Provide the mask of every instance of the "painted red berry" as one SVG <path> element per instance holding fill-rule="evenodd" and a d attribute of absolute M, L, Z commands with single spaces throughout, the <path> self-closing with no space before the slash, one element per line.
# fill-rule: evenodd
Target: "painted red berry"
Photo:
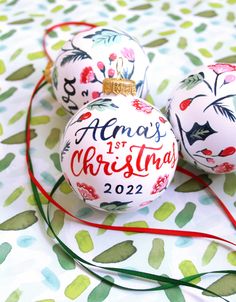
<path fill-rule="evenodd" d="M 97 66 L 102 72 L 105 68 L 105 67 L 103 63 L 104 62 L 99 61 L 97 64 Z"/>
<path fill-rule="evenodd" d="M 227 156 L 232 155 L 236 152 L 236 148 L 232 146 L 230 146 L 222 150 L 219 154 L 219 156 L 223 157 Z"/>
<path fill-rule="evenodd" d="M 212 155 L 212 151 L 208 149 L 203 149 L 201 152 L 205 155 L 209 156 Z"/>
<path fill-rule="evenodd" d="M 161 117 L 159 117 L 160 122 L 164 123 L 168 122 L 167 121 L 165 118 Z"/>
<path fill-rule="evenodd" d="M 191 104 L 192 100 L 193 99 L 185 99 L 187 100 L 183 100 L 180 104 L 179 106 L 182 111 L 186 110 L 189 105 Z"/>
<path fill-rule="evenodd" d="M 89 118 L 89 116 L 90 118 L 92 114 L 90 113 L 92 112 L 87 112 L 83 114 L 79 117 L 79 121 L 85 120 Z"/>

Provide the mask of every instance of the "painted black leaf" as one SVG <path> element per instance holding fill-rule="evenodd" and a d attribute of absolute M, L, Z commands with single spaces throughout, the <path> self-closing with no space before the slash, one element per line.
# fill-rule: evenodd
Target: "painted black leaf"
<path fill-rule="evenodd" d="M 77 49 L 72 50 L 72 52 L 68 55 L 63 58 L 60 65 L 62 66 L 72 61 L 73 62 L 74 62 L 78 60 L 89 59 L 91 59 L 91 56 L 87 54 L 88 53 L 78 48 L 75 48 Z"/>
<path fill-rule="evenodd" d="M 217 132 L 213 129 L 211 127 L 209 123 L 209 122 L 204 123 L 206 124 L 201 125 L 196 122 L 193 126 L 190 131 L 186 132 L 186 136 L 190 145 L 193 145 L 196 141 L 200 140 L 204 140 L 209 136 Z"/>
<path fill-rule="evenodd" d="M 61 152 L 61 161 L 63 161 L 64 155 L 65 155 L 68 150 L 69 152 L 70 146 L 70 141 L 67 141 L 62 151 Z"/>
<path fill-rule="evenodd" d="M 108 45 L 119 42 L 122 34 L 121 34 L 118 32 L 111 30 L 107 29 L 104 29 L 97 31 L 93 34 L 85 36 L 84 38 L 93 39 L 91 40 L 95 43 L 94 44 L 100 45 L 98 44 Z"/>
<path fill-rule="evenodd" d="M 225 106 L 219 101 L 213 104 L 213 107 L 216 113 L 219 113 L 229 119 L 230 121 L 235 122 L 236 122 L 236 117 L 233 112 L 233 111 L 228 108 Z"/>

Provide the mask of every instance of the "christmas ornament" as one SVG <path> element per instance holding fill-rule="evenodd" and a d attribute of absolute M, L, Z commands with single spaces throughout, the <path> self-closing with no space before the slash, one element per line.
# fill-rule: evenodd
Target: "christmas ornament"
<path fill-rule="evenodd" d="M 97 209 L 120 212 L 138 209 L 145 206 L 162 194 L 170 183 L 175 171 L 178 156 L 177 143 L 169 123 L 160 111 L 135 95 L 135 82 L 130 80 L 109 78 L 104 80 L 103 88 L 104 94 L 83 107 L 75 114 L 67 124 L 61 146 L 61 164 L 65 177 L 79 196 L 86 203 Z"/>
<path fill-rule="evenodd" d="M 184 159 L 209 173 L 223 174 L 236 171 L 236 65 L 219 63 L 199 68 L 180 83 L 178 87 L 173 93 L 169 101 L 168 112 L 169 118 L 180 146 L 180 151 Z"/>
<path fill-rule="evenodd" d="M 148 60 L 141 46 L 129 35 L 123 31 L 102 27 L 97 27 L 92 29 L 78 33 L 64 45 L 53 66 L 51 74 L 53 90 L 58 101 L 72 114 L 76 113 L 78 109 L 89 101 L 100 97 L 102 90 L 102 81 L 106 78 L 113 78 L 118 75 L 115 68 L 117 57 L 123 58 L 123 69 L 120 77 L 134 80 L 136 84 L 137 95 L 141 97 L 145 97 L 147 93 L 146 73 L 148 66 Z"/>

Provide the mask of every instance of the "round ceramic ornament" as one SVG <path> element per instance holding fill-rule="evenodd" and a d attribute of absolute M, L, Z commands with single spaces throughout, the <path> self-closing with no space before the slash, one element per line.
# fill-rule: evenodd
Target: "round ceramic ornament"
<path fill-rule="evenodd" d="M 147 91 L 146 74 L 148 66 L 148 60 L 142 48 L 134 38 L 122 31 L 105 27 L 98 27 L 78 33 L 63 46 L 53 66 L 51 74 L 53 90 L 57 99 L 70 113 L 74 114 L 80 108 L 91 100 L 98 98 L 102 92 L 102 83 L 105 78 L 113 78 L 117 76 L 116 65 L 117 58 L 123 58 L 123 68 L 121 71 L 121 77 L 127 79 L 133 79 L 136 83 L 137 96 L 145 98 Z"/>
<path fill-rule="evenodd" d="M 236 171 L 236 65 L 219 63 L 199 68 L 190 75 L 184 79 L 174 91 L 169 101 L 168 112 L 169 118 L 180 146 L 180 152 L 184 159 L 209 173 L 222 174 Z"/>
<path fill-rule="evenodd" d="M 65 177 L 79 197 L 87 204 L 100 210 L 121 212 L 140 209 L 150 203 L 163 193 L 170 183 L 175 171 L 178 154 L 177 143 L 169 123 L 161 112 L 142 99 L 135 95 L 135 82 L 122 79 L 105 79 L 104 84 L 104 94 L 83 107 L 71 118 L 66 127 L 61 145 L 61 164 Z"/>

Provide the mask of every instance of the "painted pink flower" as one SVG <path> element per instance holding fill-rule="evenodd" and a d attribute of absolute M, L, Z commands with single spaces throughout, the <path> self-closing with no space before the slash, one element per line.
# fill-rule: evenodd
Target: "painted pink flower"
<path fill-rule="evenodd" d="M 217 155 L 223 157 L 232 155 L 236 152 L 236 148 L 233 146 L 229 146 L 222 150 L 221 151 L 221 152 Z"/>
<path fill-rule="evenodd" d="M 84 84 L 92 82 L 94 82 L 96 79 L 94 72 L 91 66 L 87 67 L 85 67 L 82 71 L 80 75 L 80 83 L 84 83 Z"/>
<path fill-rule="evenodd" d="M 123 48 L 125 49 L 121 50 L 121 52 L 124 58 L 126 58 L 128 61 L 133 62 L 135 61 L 135 57 L 134 50 L 131 48 Z"/>
<path fill-rule="evenodd" d="M 216 161 L 212 158 L 206 158 L 206 161 L 211 164 L 214 164 L 215 162 Z"/>
<path fill-rule="evenodd" d="M 235 165 L 232 164 L 228 162 L 224 162 L 223 164 L 215 166 L 213 169 L 214 172 L 219 173 L 227 173 L 231 172 L 235 170 Z"/>
<path fill-rule="evenodd" d="M 141 112 L 143 112 L 147 114 L 150 114 L 152 111 L 153 109 L 154 108 L 146 104 L 140 100 L 138 99 L 134 99 L 136 100 L 132 101 L 132 106 L 136 108 L 135 109 Z"/>
<path fill-rule="evenodd" d="M 99 70 L 103 72 L 105 70 L 105 66 L 103 62 L 99 61 L 97 64 L 97 68 L 98 66 Z"/>
<path fill-rule="evenodd" d="M 99 198 L 99 197 L 96 193 L 95 188 L 91 186 L 84 183 L 81 183 L 77 182 L 77 187 L 79 192 L 84 200 L 84 201 L 89 200 L 95 200 Z"/>
<path fill-rule="evenodd" d="M 111 68 L 108 70 L 108 74 L 109 78 L 112 78 L 114 76 L 115 72 L 115 70 Z"/>
<path fill-rule="evenodd" d="M 117 57 L 118 56 L 114 53 L 111 53 L 109 56 L 109 60 L 111 61 L 115 61 Z"/>
<path fill-rule="evenodd" d="M 209 68 L 215 72 L 215 73 L 220 74 L 226 72 L 234 71 L 236 70 L 236 66 L 234 65 L 223 63 L 218 63 L 220 64 L 208 65 L 208 69 Z"/>
<path fill-rule="evenodd" d="M 156 182 L 153 186 L 153 188 L 151 192 L 151 194 L 155 194 L 160 192 L 164 190 L 165 189 L 166 189 L 168 182 L 169 176 L 170 175 L 166 174 L 163 176 L 159 176 Z"/>
<path fill-rule="evenodd" d="M 96 91 L 93 91 L 92 94 L 92 99 L 96 99 L 96 98 L 100 97 L 100 92 Z"/>
<path fill-rule="evenodd" d="M 235 81 L 236 77 L 234 75 L 230 74 L 231 75 L 226 75 L 225 79 L 224 80 L 224 84 L 227 84 L 232 82 Z"/>

